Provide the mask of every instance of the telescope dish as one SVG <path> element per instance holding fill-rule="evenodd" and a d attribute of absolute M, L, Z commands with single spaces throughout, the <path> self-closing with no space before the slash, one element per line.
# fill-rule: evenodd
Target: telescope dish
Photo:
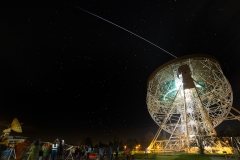
<path fill-rule="evenodd" d="M 13 122 L 12 120 L 11 129 L 14 131 L 20 133 L 22 133 L 22 130 L 21 125 L 18 120 L 17 118 L 14 118 Z"/>
<path fill-rule="evenodd" d="M 230 110 L 232 109 L 239 114 L 240 112 L 232 107 L 233 99 L 233 95 L 231 85 L 225 76 L 217 59 L 209 55 L 201 54 L 195 54 L 191 55 L 187 55 L 170 61 L 164 64 L 154 71 L 149 78 L 147 84 L 147 104 L 148 110 L 152 118 L 159 127 L 159 129 L 156 134 L 149 147 L 151 150 L 162 144 L 157 138 L 163 130 L 169 133 L 170 137 L 165 146 L 161 146 L 167 149 L 173 146 L 177 149 L 189 149 L 191 144 L 198 143 L 197 140 L 200 134 L 210 139 L 205 142 L 205 146 L 213 146 L 214 137 L 217 135 L 215 128 L 225 120 L 234 120 L 239 118 Z"/>

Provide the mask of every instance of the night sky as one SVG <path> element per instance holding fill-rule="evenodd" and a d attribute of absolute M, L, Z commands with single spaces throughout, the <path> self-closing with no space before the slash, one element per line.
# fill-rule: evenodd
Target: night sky
<path fill-rule="evenodd" d="M 213 0 L 202 1 L 196 0 L 182 1 L 178 0 L 156 1 L 133 0 L 129 1 L 95 1 L 84 0 L 67 3 L 55 1 L 3 2 L 1 3 L 0 18 L 0 63 L 1 71 L 0 104 L 1 108 L 0 117 L 0 129 L 5 129 L 15 117 L 22 123 L 23 133 L 17 135 L 25 136 L 31 139 L 40 138 L 46 141 L 53 141 L 57 138 L 65 139 L 66 143 L 73 143 L 81 141 L 84 137 L 91 137 L 94 143 L 101 141 L 109 141 L 116 137 L 120 139 L 136 138 L 139 140 L 147 135 L 155 134 L 158 128 L 148 112 L 146 102 L 147 80 L 153 71 L 163 64 L 175 58 L 167 52 L 179 57 L 190 54 L 208 54 L 217 58 L 220 62 L 223 71 L 232 86 L 234 98 L 233 106 L 240 109 L 240 67 L 239 63 L 240 57 L 240 0 Z M 240 125 L 238 121 L 221 123 L 223 129 L 228 125 L 236 127 Z M 126 29 L 125 30 L 88 13 L 78 8 L 79 7 Z M 164 51 L 134 35 L 138 35 L 167 51 Z M 11 134 L 16 134 L 12 130 Z"/>

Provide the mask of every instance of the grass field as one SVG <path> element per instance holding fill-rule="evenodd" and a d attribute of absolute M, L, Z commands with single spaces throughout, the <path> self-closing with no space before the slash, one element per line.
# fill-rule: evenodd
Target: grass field
<path fill-rule="evenodd" d="M 146 158 L 144 154 L 135 154 L 135 159 L 156 160 L 212 160 L 211 157 L 221 157 L 219 156 L 223 157 L 223 155 L 207 155 L 191 154 L 148 154 L 148 158 L 147 156 Z"/>

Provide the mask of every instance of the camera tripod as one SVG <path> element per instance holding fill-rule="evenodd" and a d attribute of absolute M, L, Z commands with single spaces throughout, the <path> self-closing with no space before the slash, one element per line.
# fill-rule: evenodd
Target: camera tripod
<path fill-rule="evenodd" d="M 12 146 L 8 148 L 7 147 L 7 151 L 6 149 L 2 154 L 3 156 L 1 157 L 4 157 L 8 159 L 9 160 L 12 156 L 15 160 L 16 158 L 16 154 L 15 150 L 14 145 Z"/>
<path fill-rule="evenodd" d="M 69 150 L 69 153 L 65 160 L 68 160 L 70 158 L 73 160 L 74 160 L 73 155 L 72 157 L 73 152 L 73 148 L 72 150 L 73 146 L 72 146 L 67 149 L 66 150 L 66 151 Z"/>

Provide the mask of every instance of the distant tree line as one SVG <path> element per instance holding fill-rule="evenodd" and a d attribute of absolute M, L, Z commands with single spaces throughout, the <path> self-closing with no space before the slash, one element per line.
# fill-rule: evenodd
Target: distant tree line
<path fill-rule="evenodd" d="M 143 150 L 148 147 L 154 136 L 154 134 L 150 132 L 149 133 L 144 136 L 144 137 L 140 139 L 140 141 L 135 138 L 129 138 L 126 140 L 122 140 L 116 136 L 113 137 L 113 140 L 111 140 L 107 143 L 100 141 L 96 143 L 93 143 L 90 137 L 85 137 L 87 138 L 82 139 L 78 145 L 89 145 L 94 148 L 105 147 L 110 146 L 115 147 L 119 147 L 120 150 L 124 150 L 124 146 L 126 146 L 126 148 L 131 148 L 131 149 L 136 147 L 136 146 L 140 145 L 142 150 Z M 166 136 L 167 135 L 163 135 L 163 140 Z"/>

